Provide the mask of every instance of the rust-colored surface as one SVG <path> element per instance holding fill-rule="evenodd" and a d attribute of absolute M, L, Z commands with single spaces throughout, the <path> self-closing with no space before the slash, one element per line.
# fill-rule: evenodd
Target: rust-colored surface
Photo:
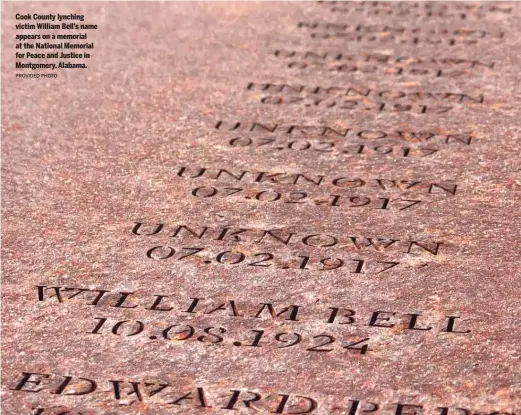
<path fill-rule="evenodd" d="M 521 413 L 520 155 L 519 88 L 521 10 L 516 3 L 367 3 L 355 4 L 287 3 L 2 3 L 2 218 L 3 410 L 4 414 L 225 414 L 230 413 L 405 414 Z M 91 35 L 95 45 L 86 70 L 60 70 L 56 79 L 15 78 L 15 13 L 78 13 L 100 28 Z"/>

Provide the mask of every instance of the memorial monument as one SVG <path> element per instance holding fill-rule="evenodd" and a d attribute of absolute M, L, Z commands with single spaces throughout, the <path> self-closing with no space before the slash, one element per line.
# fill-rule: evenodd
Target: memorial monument
<path fill-rule="evenodd" d="M 521 6 L 512 2 L 2 2 L 2 413 L 9 415 L 132 415 L 202 414 L 435 415 L 521 414 L 521 240 L 520 229 L 521 157 L 520 122 Z"/>

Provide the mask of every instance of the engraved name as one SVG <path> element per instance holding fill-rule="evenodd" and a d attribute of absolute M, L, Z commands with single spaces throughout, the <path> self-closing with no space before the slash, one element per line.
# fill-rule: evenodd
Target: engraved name
<path fill-rule="evenodd" d="M 283 59 L 297 59 L 319 61 L 336 61 L 363 62 L 379 64 L 408 66 L 413 65 L 423 65 L 435 68 L 445 67 L 445 66 L 472 69 L 482 68 L 491 69 L 495 68 L 495 62 L 485 62 L 478 60 L 455 57 L 435 57 L 423 58 L 412 56 L 395 55 L 382 53 L 368 52 L 361 52 L 357 53 L 347 52 L 321 51 L 314 51 L 308 50 L 304 51 L 277 49 L 272 52 L 273 56 Z"/>
<path fill-rule="evenodd" d="M 274 122 L 246 121 L 225 121 L 219 120 L 213 128 L 224 131 L 240 131 L 246 133 L 262 133 L 263 135 L 278 134 L 293 137 L 318 137 L 342 139 L 353 139 L 365 141 L 372 141 L 393 140 L 418 143 L 455 144 L 464 145 L 468 146 L 476 140 L 476 134 L 473 132 L 445 132 L 424 130 L 414 131 L 399 129 L 375 130 L 354 126 L 293 124 Z M 232 145 L 246 145 L 245 143 L 237 140 Z"/>
<path fill-rule="evenodd" d="M 456 103 L 484 103 L 484 95 L 473 96 L 459 92 L 434 92 L 416 91 L 394 90 L 377 90 L 361 86 L 316 86 L 280 83 L 282 84 L 250 82 L 246 85 L 246 90 L 253 91 L 266 91 L 293 94 L 296 95 L 300 94 L 342 96 L 357 98 L 375 98 L 389 100 L 398 100 L 402 99 L 417 100 L 432 100 Z"/>
<path fill-rule="evenodd" d="M 417 180 L 407 180 L 376 178 L 363 178 L 346 176 L 342 174 L 328 176 L 323 174 L 295 173 L 278 172 L 278 173 L 258 171 L 238 170 L 200 167 L 196 168 L 192 167 L 180 167 L 177 172 L 177 177 L 190 178 L 204 178 L 212 180 L 226 182 L 263 183 L 285 184 L 293 185 L 326 186 L 332 186 L 351 189 L 370 188 L 377 190 L 390 190 L 402 192 L 415 191 L 429 194 L 436 193 L 455 196 L 458 186 L 450 181 L 429 182 Z"/>
<path fill-rule="evenodd" d="M 303 248 L 330 248 L 335 247 L 348 251 L 370 250 L 376 252 L 381 252 L 389 250 L 396 250 L 402 253 L 414 255 L 421 254 L 438 255 L 444 242 L 437 242 L 420 239 L 416 240 L 384 237 L 379 237 L 358 236 L 346 234 L 333 234 L 315 230 L 307 231 L 291 231 L 286 228 L 284 230 L 275 228 L 269 229 L 248 228 L 233 226 L 214 227 L 200 224 L 196 226 L 183 224 L 154 223 L 139 221 L 133 225 L 131 232 L 136 235 L 148 237 L 158 235 L 192 241 L 196 240 L 221 241 L 230 243 L 261 244 L 270 244 L 274 246 L 287 246 Z"/>
<path fill-rule="evenodd" d="M 450 406 L 436 405 L 423 405 L 418 397 L 402 398 L 397 402 L 383 402 L 369 398 L 360 399 L 356 391 L 341 391 L 341 397 L 337 397 L 334 401 L 325 397 L 311 397 L 304 393 L 292 393 L 255 388 L 233 387 L 225 389 L 202 384 L 198 379 L 192 387 L 181 387 L 176 383 L 159 378 L 135 379 L 93 379 L 80 375 L 64 375 L 26 370 L 13 381 L 10 390 L 21 393 L 38 394 L 51 397 L 67 396 L 71 397 L 97 394 L 99 406 L 111 405 L 114 409 L 124 404 L 132 414 L 138 409 L 130 405 L 141 402 L 161 407 L 165 410 L 179 411 L 201 408 L 213 413 L 217 411 L 247 411 L 253 413 L 288 414 L 311 414 L 320 409 L 331 415 L 347 414 L 352 415 L 372 414 L 377 415 L 519 415 L 519 412 L 505 410 L 494 410 L 487 404 L 487 411 L 480 409 L 468 409 L 456 403 Z M 106 410 L 93 410 L 68 404 L 69 406 L 34 407 L 30 415 L 68 415 L 105 414 Z"/>
<path fill-rule="evenodd" d="M 311 30 L 310 38 L 315 39 L 328 39 L 335 38 L 350 41 L 367 41 L 389 42 L 400 41 L 404 43 L 420 44 L 418 43 L 437 44 L 445 43 L 450 46 L 460 43 L 469 45 L 478 43 L 478 40 L 487 39 L 503 39 L 505 35 L 503 31 L 491 32 L 483 30 L 465 29 L 432 29 L 417 27 L 412 28 L 386 25 L 366 25 L 360 24 L 354 25 L 332 22 L 298 22 L 297 27 L 300 29 Z"/>
<path fill-rule="evenodd" d="M 242 299 L 193 297 L 182 299 L 175 293 L 149 294 L 141 292 L 116 291 L 108 289 L 97 289 L 90 287 L 76 287 L 37 285 L 35 292 L 37 301 L 64 305 L 78 303 L 85 305 L 106 308 L 133 309 L 152 314 L 164 314 L 182 317 L 188 315 L 224 317 L 234 321 L 242 319 L 263 321 L 274 320 L 297 322 L 315 321 L 327 325 L 339 325 L 347 331 L 352 327 L 363 327 L 387 330 L 397 328 L 407 331 L 429 331 L 452 334 L 470 334 L 469 320 L 456 313 L 446 314 L 442 317 L 437 313 L 435 317 L 431 315 L 425 315 L 423 311 L 403 312 L 389 310 L 359 311 L 348 306 L 325 304 L 319 306 L 315 303 L 311 305 L 293 304 L 289 301 L 284 303 L 271 301 L 255 301 Z M 127 337 L 141 333 L 145 327 L 142 322 L 134 323 L 129 320 L 125 320 L 112 329 L 113 334 L 119 335 L 125 330 Z M 106 318 L 98 322 L 92 333 L 98 334 L 107 320 Z M 161 336 L 167 339 L 174 326 L 169 326 Z M 126 326 L 135 326 L 129 330 Z M 178 330 L 179 334 L 187 330 Z"/>

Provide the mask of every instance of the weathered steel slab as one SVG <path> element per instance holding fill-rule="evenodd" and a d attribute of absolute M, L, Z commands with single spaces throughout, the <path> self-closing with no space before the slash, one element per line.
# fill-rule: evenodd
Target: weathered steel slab
<path fill-rule="evenodd" d="M 279 413 L 416 415 L 422 414 L 521 413 L 520 266 L 520 116 L 521 8 L 515 3 L 276 3 L 178 2 L 2 3 L 2 46 L 3 414 L 178 414 Z M 42 31 L 16 28 L 16 14 L 78 14 L 99 28 L 88 35 L 94 45 L 86 69 L 36 70 L 15 68 L 15 35 Z M 59 74 L 53 79 L 15 76 L 46 72 Z"/>

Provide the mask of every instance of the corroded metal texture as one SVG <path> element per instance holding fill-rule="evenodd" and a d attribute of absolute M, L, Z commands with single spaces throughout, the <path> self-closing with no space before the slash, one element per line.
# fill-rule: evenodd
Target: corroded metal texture
<path fill-rule="evenodd" d="M 371 3 L 149 2 L 39 3 L 2 3 L 2 210 L 3 414 L 230 414 L 235 413 L 387 415 L 521 413 L 520 266 L 520 174 L 519 69 L 521 65 L 520 6 L 515 3 Z M 59 69 L 57 79 L 15 77 L 41 71 L 15 68 L 16 14 L 85 14 L 85 21 L 99 26 L 88 35 L 94 46 L 86 69 Z"/>

